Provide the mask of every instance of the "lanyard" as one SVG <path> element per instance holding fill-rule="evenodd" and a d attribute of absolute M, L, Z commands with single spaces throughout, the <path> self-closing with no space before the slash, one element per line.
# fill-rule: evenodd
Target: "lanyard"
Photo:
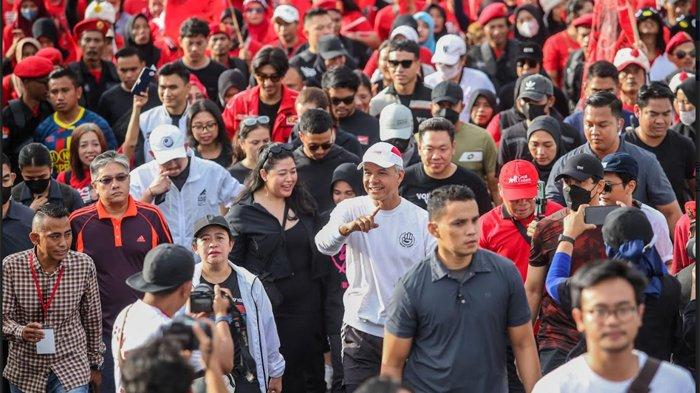
<path fill-rule="evenodd" d="M 45 322 L 48 312 L 56 294 L 62 278 L 64 271 L 64 265 L 59 269 L 57 277 L 50 294 L 48 299 L 44 300 L 41 286 L 39 281 L 37 272 L 33 265 L 33 253 L 29 253 L 29 265 L 32 276 L 33 281 L 36 289 L 37 295 L 43 312 L 44 320 Z"/>

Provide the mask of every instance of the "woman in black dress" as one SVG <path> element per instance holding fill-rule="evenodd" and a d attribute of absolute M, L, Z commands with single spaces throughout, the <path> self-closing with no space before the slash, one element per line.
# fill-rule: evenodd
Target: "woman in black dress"
<path fill-rule="evenodd" d="M 325 334 L 323 326 L 323 287 L 322 278 L 327 275 L 330 262 L 327 257 L 320 254 L 315 246 L 314 237 L 320 226 L 312 197 L 297 181 L 296 166 L 290 145 L 274 143 L 264 147 L 259 155 L 256 165 L 246 182 L 246 188 L 228 214 L 227 219 L 234 234 L 235 244 L 230 256 L 231 260 L 259 276 L 265 285 L 272 304 L 281 344 L 280 351 L 287 362 L 283 378 L 283 392 L 288 393 L 325 392 L 323 350 Z"/>

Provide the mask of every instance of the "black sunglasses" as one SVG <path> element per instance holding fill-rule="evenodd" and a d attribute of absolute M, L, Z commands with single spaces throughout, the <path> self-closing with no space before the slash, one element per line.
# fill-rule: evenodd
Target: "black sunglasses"
<path fill-rule="evenodd" d="M 683 59 L 687 55 L 693 58 L 697 57 L 696 56 L 696 54 L 695 50 L 692 50 L 688 52 L 686 52 L 682 50 L 679 50 L 675 52 L 675 56 L 679 59 Z"/>
<path fill-rule="evenodd" d="M 355 98 L 354 94 L 349 96 L 343 97 L 331 97 L 331 102 L 333 106 L 336 106 L 341 104 L 342 103 L 349 105 L 353 103 Z"/>
<path fill-rule="evenodd" d="M 123 183 L 124 182 L 128 179 L 129 175 L 130 174 L 120 174 L 113 177 L 106 177 L 96 180 L 96 182 L 98 182 L 106 186 L 110 185 L 113 181 L 115 181 L 119 183 Z"/>
<path fill-rule="evenodd" d="M 517 60 L 516 65 L 518 67 L 522 67 L 526 65 L 530 68 L 532 68 L 537 67 L 539 63 L 537 60 L 531 59 L 521 59 Z"/>
<path fill-rule="evenodd" d="M 329 142 L 318 145 L 314 144 L 307 145 L 309 146 L 306 147 L 311 151 L 313 152 L 318 150 L 322 148 L 325 151 L 329 150 L 333 145 L 333 142 Z"/>
<path fill-rule="evenodd" d="M 278 155 L 285 151 L 290 153 L 294 151 L 293 146 L 286 144 L 280 143 L 278 144 L 269 144 L 265 149 L 261 157 L 263 166 L 269 158 L 269 157 Z"/>
<path fill-rule="evenodd" d="M 401 64 L 402 68 L 406 69 L 411 67 L 415 61 L 416 60 L 404 60 L 400 61 L 394 60 L 388 60 L 388 63 L 390 67 L 397 68 Z"/>
<path fill-rule="evenodd" d="M 268 79 L 275 83 L 280 81 L 282 78 L 282 76 L 277 74 L 269 74 L 257 73 L 256 72 L 255 77 L 259 79 L 261 83 Z"/>

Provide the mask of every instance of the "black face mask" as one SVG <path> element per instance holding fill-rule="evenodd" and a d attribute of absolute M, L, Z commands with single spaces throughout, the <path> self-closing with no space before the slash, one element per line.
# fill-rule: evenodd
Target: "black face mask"
<path fill-rule="evenodd" d="M 391 139 L 384 141 L 394 146 L 402 153 L 403 153 L 407 150 L 409 143 L 409 139 L 391 138 L 393 139 Z"/>
<path fill-rule="evenodd" d="M 2 190 L 2 203 L 3 205 L 9 200 L 11 195 L 11 191 L 12 187 L 4 187 L 3 185 Z"/>
<path fill-rule="evenodd" d="M 25 183 L 29 189 L 33 194 L 40 194 L 44 192 L 47 188 L 49 184 L 50 180 L 50 178 L 48 179 L 25 180 Z"/>
<path fill-rule="evenodd" d="M 459 112 L 456 111 L 450 108 L 443 108 L 438 111 L 437 116 L 442 117 L 443 117 L 449 121 L 453 124 L 456 124 L 459 120 Z"/>
<path fill-rule="evenodd" d="M 579 205 L 590 203 L 591 197 L 590 191 L 576 185 L 571 185 L 571 186 L 563 188 L 563 196 L 567 206 L 570 210 L 574 211 L 578 211 Z"/>
<path fill-rule="evenodd" d="M 690 237 L 686 245 L 686 252 L 689 257 L 694 260 L 696 259 L 696 249 L 695 251 L 696 245 L 696 239 L 697 238 L 693 237 L 691 239 Z"/>
<path fill-rule="evenodd" d="M 523 111 L 528 120 L 532 121 L 539 116 L 546 115 L 545 110 L 546 105 L 535 104 L 531 103 L 526 103 L 523 107 Z"/>

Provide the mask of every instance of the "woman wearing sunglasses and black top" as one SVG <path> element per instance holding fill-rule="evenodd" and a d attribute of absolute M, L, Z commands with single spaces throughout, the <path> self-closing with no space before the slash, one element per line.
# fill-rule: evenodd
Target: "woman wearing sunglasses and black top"
<path fill-rule="evenodd" d="M 234 247 L 228 259 L 259 276 L 265 287 L 272 304 L 281 344 L 280 351 L 285 358 L 286 364 L 283 380 L 283 389 L 285 393 L 325 392 L 323 353 L 324 334 L 323 323 L 324 304 L 323 297 L 323 279 L 328 273 L 330 261 L 317 251 L 313 238 L 319 227 L 315 203 L 310 195 L 297 181 L 296 164 L 294 160 L 292 146 L 280 143 L 274 143 L 262 148 L 255 167 L 246 182 L 246 188 L 226 217 L 234 234 Z"/>

